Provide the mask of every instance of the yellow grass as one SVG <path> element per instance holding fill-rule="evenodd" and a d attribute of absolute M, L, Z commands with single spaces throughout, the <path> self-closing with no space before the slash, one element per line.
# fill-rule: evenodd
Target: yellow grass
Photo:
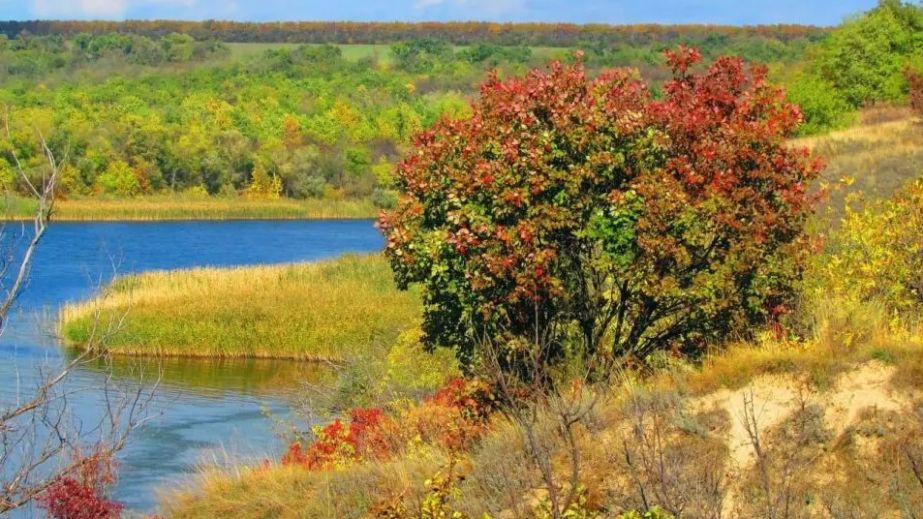
<path fill-rule="evenodd" d="M 828 190 L 829 196 L 826 206 L 834 216 L 841 214 L 843 205 L 850 194 L 861 192 L 867 197 L 878 198 L 887 198 L 909 181 L 923 175 L 923 123 L 907 110 L 893 109 L 884 122 L 876 122 L 879 118 L 868 116 L 863 117 L 864 122 L 850 128 L 825 135 L 796 139 L 793 144 L 807 147 L 826 161 L 827 166 L 822 179 Z"/>
<path fill-rule="evenodd" d="M 660 395 L 679 405 L 675 424 L 668 420 L 651 426 L 670 428 L 666 449 L 716 449 L 718 460 L 725 460 L 735 450 L 723 447 L 727 433 L 741 417 L 707 407 L 713 405 L 733 406 L 740 403 L 733 398 L 746 393 L 745 386 L 758 382 L 762 387 L 775 380 L 803 388 L 804 394 L 826 403 L 831 395 L 847 396 L 854 413 L 837 418 L 862 420 L 863 400 L 853 405 L 849 386 L 841 384 L 867 372 L 886 374 L 885 379 L 869 381 L 872 386 L 900 401 L 923 390 L 923 337 L 917 334 L 882 337 L 843 351 L 817 340 L 802 344 L 770 342 L 758 345 L 741 344 L 710 356 L 701 366 L 675 366 L 644 380 L 628 380 L 612 388 L 612 395 L 600 403 L 590 430 L 578 430 L 584 481 L 592 497 L 615 511 L 627 504 L 614 489 L 634 492 L 633 480 L 622 477 L 629 468 L 621 466 L 620 447 L 630 424 L 631 402 Z M 351 465 L 328 471 L 310 471 L 302 468 L 277 465 L 255 468 L 235 465 L 203 469 L 192 481 L 161 492 L 162 514 L 171 519 L 200 519 L 230 515 L 243 518 L 369 517 L 375 506 L 400 500 L 413 510 L 426 495 L 425 481 L 444 470 L 449 454 L 432 447 L 411 447 L 393 459 Z M 466 453 L 454 453 L 466 478 L 458 483 L 458 495 L 450 500 L 450 505 L 476 518 L 489 509 L 493 517 L 517 516 L 511 510 L 528 511 L 535 503 L 535 490 L 543 484 L 531 466 L 520 432 L 511 424 L 500 418 L 477 447 Z M 566 475 L 565 446 L 551 442 L 561 483 Z M 796 405 L 795 398 L 772 403 L 777 410 Z M 731 446 L 751 458 L 750 448 L 744 441 Z M 701 451 L 689 451 L 690 461 L 699 470 Z M 749 468 L 741 465 L 732 485 L 739 484 Z M 788 398 L 793 389 L 780 386 L 779 392 Z M 669 463 L 677 464 L 682 457 L 669 457 Z M 673 441 L 686 443 L 670 446 Z"/>
<path fill-rule="evenodd" d="M 224 269 L 205 268 L 189 270 L 147 273 L 118 278 L 97 297 L 90 301 L 65 306 L 60 313 L 60 332 L 67 342 L 79 347 L 100 336 L 97 330 L 124 317 L 122 328 L 106 340 L 105 347 L 115 354 L 236 358 L 282 358 L 286 359 L 348 361 L 380 346 L 390 346 L 400 333 L 413 327 L 421 311 L 418 293 L 397 291 L 385 260 L 378 256 L 347 256 L 340 259 L 318 263 Z"/>
<path fill-rule="evenodd" d="M 308 200 L 300 201 L 288 199 L 268 200 L 252 200 L 245 198 L 194 197 L 160 195 L 126 199 L 88 198 L 56 201 L 54 219 L 61 221 L 147 221 L 170 220 L 220 220 L 243 219 L 357 219 L 372 218 L 377 215 L 378 209 L 369 200 Z M 11 202 L 10 211 L 17 218 L 30 218 L 35 204 L 28 200 L 18 199 Z"/>

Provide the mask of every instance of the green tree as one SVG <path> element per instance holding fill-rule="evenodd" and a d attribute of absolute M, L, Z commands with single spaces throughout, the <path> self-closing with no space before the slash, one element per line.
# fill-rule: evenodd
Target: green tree
<path fill-rule="evenodd" d="M 822 47 L 818 65 L 822 75 L 840 91 L 853 106 L 858 107 L 879 101 L 898 100 L 906 94 L 906 83 L 904 71 L 911 56 L 923 53 L 923 8 L 904 3 L 899 0 L 882 0 L 876 8 L 855 19 L 848 21 L 834 31 Z"/>
<path fill-rule="evenodd" d="M 804 115 L 804 123 L 799 129 L 799 133 L 803 135 L 811 135 L 834 129 L 846 127 L 855 119 L 855 109 L 845 97 L 833 84 L 819 76 L 811 73 L 804 73 L 788 85 L 787 91 L 789 99 L 800 107 Z"/>
<path fill-rule="evenodd" d="M 139 195 L 142 191 L 142 186 L 137 176 L 130 166 L 125 162 L 121 160 L 115 160 L 110 162 L 104 172 L 97 177 L 96 182 L 100 189 L 105 193 L 129 197 Z"/>

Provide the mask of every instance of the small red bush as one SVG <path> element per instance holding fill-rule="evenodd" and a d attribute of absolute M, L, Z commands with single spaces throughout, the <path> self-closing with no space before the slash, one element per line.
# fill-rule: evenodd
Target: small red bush
<path fill-rule="evenodd" d="M 114 519 L 120 517 L 121 511 L 123 507 L 120 503 L 103 498 L 96 488 L 83 484 L 72 478 L 62 478 L 38 498 L 38 504 L 52 519 Z"/>
<path fill-rule="evenodd" d="M 394 454 L 396 448 L 418 438 L 452 450 L 462 450 L 468 447 L 486 431 L 488 418 L 496 407 L 489 386 L 477 380 L 467 380 L 459 378 L 451 381 L 420 404 L 404 410 L 393 418 L 387 417 L 380 408 L 355 409 L 350 413 L 348 427 L 340 418 L 315 430 L 315 440 L 305 448 L 298 442 L 292 443 L 281 459 L 282 465 L 298 465 L 314 471 L 329 468 L 340 464 L 369 459 L 380 459 Z"/>
<path fill-rule="evenodd" d="M 311 469 L 318 469 L 335 465 L 340 462 L 380 456 L 388 453 L 387 443 L 381 433 L 385 417 L 381 409 L 374 408 L 370 409 L 356 409 L 351 412 L 349 426 L 345 427 L 339 418 L 316 431 L 315 441 L 304 451 L 300 443 L 292 443 L 282 458 L 282 463 L 286 465 L 291 464 L 301 465 Z"/>

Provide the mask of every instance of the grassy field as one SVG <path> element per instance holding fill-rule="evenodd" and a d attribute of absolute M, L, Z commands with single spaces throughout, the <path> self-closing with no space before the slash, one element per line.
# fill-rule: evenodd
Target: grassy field
<path fill-rule="evenodd" d="M 413 327 L 422 310 L 417 292 L 401 292 L 395 288 L 387 262 L 377 256 L 347 256 L 339 259 L 319 263 L 225 269 L 200 269 L 148 273 L 118 278 L 95 299 L 83 303 L 66 306 L 61 310 L 60 331 L 66 342 L 79 347 L 88 343 L 98 326 L 124 318 L 123 326 L 106 341 L 105 347 L 115 354 L 232 358 L 275 358 L 305 360 L 349 361 L 370 351 L 393 344 L 401 333 Z"/>
<path fill-rule="evenodd" d="M 376 57 L 381 64 L 391 64 L 393 60 L 390 44 L 343 44 L 338 46 L 342 51 L 342 55 L 346 60 L 355 61 L 370 57 Z M 233 43 L 226 43 L 231 50 L 230 59 L 240 60 L 258 56 L 271 49 L 293 49 L 298 47 L 302 44 L 286 43 Z M 548 47 L 532 47 L 533 57 L 544 60 L 560 57 L 568 52 L 568 48 Z M 454 46 L 456 52 L 464 50 L 467 46 Z"/>
<path fill-rule="evenodd" d="M 54 219 L 61 221 L 144 221 L 177 220 L 284 219 L 357 219 L 374 218 L 378 212 L 374 204 L 366 200 L 308 200 L 300 201 L 288 199 L 268 200 L 252 200 L 244 198 L 201 198 L 163 195 L 123 199 L 90 198 L 56 201 Z M 13 198 L 8 200 L 7 211 L 13 218 L 31 218 L 35 205 L 29 199 Z"/>
<path fill-rule="evenodd" d="M 906 108 L 886 107 L 876 110 L 868 110 L 862 114 L 860 123 L 850 128 L 825 135 L 798 139 L 794 144 L 806 146 L 825 159 L 827 166 L 823 176 L 829 196 L 823 207 L 834 217 L 842 213 L 843 203 L 851 193 L 862 193 L 869 198 L 887 198 L 909 181 L 923 175 L 923 123 Z"/>

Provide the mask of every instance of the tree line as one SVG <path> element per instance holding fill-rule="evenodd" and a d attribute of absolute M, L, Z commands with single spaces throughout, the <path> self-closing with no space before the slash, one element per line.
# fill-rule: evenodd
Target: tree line
<path fill-rule="evenodd" d="M 700 40 L 715 38 L 756 37 L 783 42 L 804 39 L 817 39 L 828 32 L 826 28 L 798 25 L 764 25 L 744 27 L 716 25 L 667 25 L 645 24 L 627 25 L 547 23 L 433 22 L 412 23 L 402 22 L 335 22 L 316 21 L 259 23 L 209 20 L 205 21 L 139 20 L 120 21 L 56 21 L 50 20 L 16 21 L 0 21 L 0 31 L 12 39 L 24 31 L 36 35 L 92 33 L 99 34 L 114 32 L 137 34 L 155 38 L 174 33 L 187 34 L 200 41 L 215 40 L 234 42 L 271 42 L 357 44 L 386 44 L 410 39 L 427 38 L 444 40 L 458 46 L 482 42 L 506 45 L 569 46 L 590 42 L 611 45 L 670 44 L 681 38 Z"/>

